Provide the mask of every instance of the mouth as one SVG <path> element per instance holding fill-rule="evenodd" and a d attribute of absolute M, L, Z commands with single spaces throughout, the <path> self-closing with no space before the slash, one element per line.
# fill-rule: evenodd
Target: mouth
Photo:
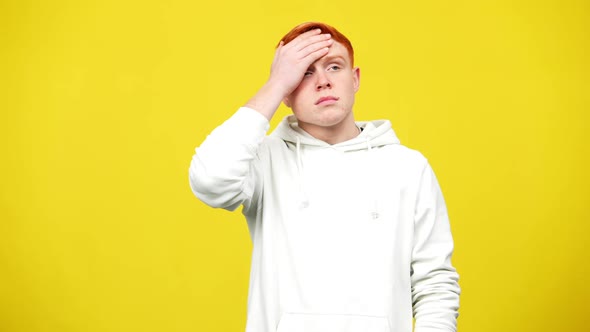
<path fill-rule="evenodd" d="M 326 104 L 330 104 L 335 102 L 339 100 L 339 98 L 338 97 L 330 96 L 326 96 L 318 99 L 315 103 L 315 105 Z"/>

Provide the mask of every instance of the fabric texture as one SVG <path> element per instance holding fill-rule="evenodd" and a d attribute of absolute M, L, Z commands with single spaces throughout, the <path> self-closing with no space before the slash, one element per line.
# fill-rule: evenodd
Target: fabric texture
<path fill-rule="evenodd" d="M 211 133 L 196 151 L 189 168 L 189 182 L 195 195 L 209 206 L 233 210 L 242 205 L 253 244 L 246 332 L 407 332 L 412 331 L 412 316 L 416 319 L 414 332 L 456 331 L 460 291 L 457 272 L 451 263 L 453 243 L 445 202 L 433 171 L 426 159 L 418 152 L 401 145 L 388 121 L 356 122 L 363 130 L 356 138 L 332 145 L 314 138 L 298 127 L 294 116 L 286 117 L 271 135 L 265 135 L 269 128 L 269 121 L 257 111 L 242 107 L 229 119 Z"/>

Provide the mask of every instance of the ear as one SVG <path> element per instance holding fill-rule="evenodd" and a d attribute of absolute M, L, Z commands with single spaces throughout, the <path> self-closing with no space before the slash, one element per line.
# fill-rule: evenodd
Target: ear
<path fill-rule="evenodd" d="M 288 96 L 283 99 L 283 103 L 289 108 L 291 108 L 291 102 L 289 98 L 289 96 Z"/>
<path fill-rule="evenodd" d="M 354 91 L 356 92 L 359 90 L 360 86 L 360 68 L 358 67 L 356 67 L 352 69 L 353 73 L 353 79 Z"/>

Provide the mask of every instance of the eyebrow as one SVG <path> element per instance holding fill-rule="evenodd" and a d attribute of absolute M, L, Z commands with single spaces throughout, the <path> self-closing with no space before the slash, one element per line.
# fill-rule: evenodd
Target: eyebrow
<path fill-rule="evenodd" d="M 348 63 L 344 57 L 340 55 L 330 55 L 332 56 L 327 56 L 322 58 L 315 62 L 317 63 L 321 63 L 321 65 L 332 62 L 336 60 L 340 60 L 344 65 L 347 65 Z M 308 70 L 313 69 L 314 63 L 309 66 Z"/>
<path fill-rule="evenodd" d="M 324 62 L 331 62 L 335 60 L 340 60 L 345 63 L 347 63 L 344 57 L 339 55 L 331 55 L 333 56 L 328 56 L 321 59 L 323 63 Z"/>

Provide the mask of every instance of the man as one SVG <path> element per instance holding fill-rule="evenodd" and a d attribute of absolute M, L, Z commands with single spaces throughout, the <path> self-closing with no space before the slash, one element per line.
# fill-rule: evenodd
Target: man
<path fill-rule="evenodd" d="M 253 243 L 246 332 L 390 332 L 411 331 L 414 316 L 416 332 L 455 331 L 459 302 L 458 276 L 451 263 L 453 244 L 444 200 L 432 169 L 422 155 L 399 144 L 389 121 L 355 122 L 352 111 L 355 94 L 359 90 L 360 72 L 354 65 L 353 49 L 348 39 L 334 28 L 321 23 L 304 23 L 287 34 L 278 45 L 268 81 L 249 102 L 229 119 L 213 131 L 196 151 L 189 170 L 190 185 L 195 195 L 210 206 L 233 210 L 242 205 Z M 271 119 L 282 101 L 293 110 L 293 115 L 285 118 L 270 136 L 265 136 Z"/>

